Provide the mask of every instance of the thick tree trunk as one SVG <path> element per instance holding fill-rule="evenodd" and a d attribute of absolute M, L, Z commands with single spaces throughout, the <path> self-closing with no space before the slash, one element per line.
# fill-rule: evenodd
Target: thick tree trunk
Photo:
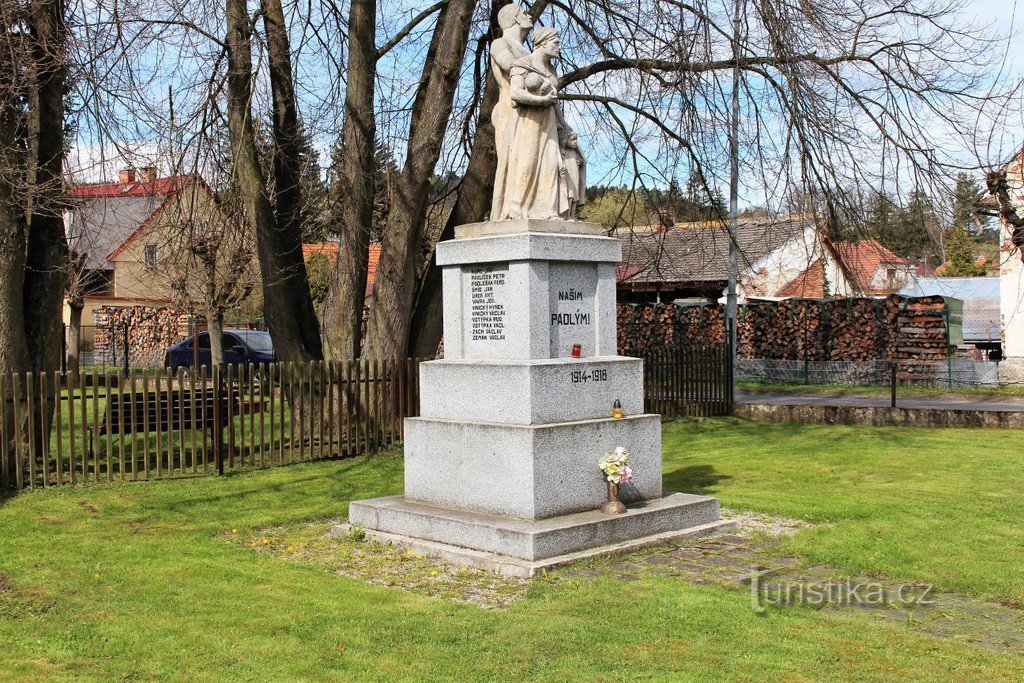
<path fill-rule="evenodd" d="M 369 244 L 373 217 L 375 120 L 374 115 L 374 95 L 377 53 L 375 43 L 376 0 L 352 0 L 349 18 L 349 55 L 342 156 L 340 165 L 341 241 L 338 257 L 333 268 L 325 315 L 328 354 L 332 359 L 343 360 L 358 358 L 360 351 L 362 317 L 368 272 Z"/>
<path fill-rule="evenodd" d="M 490 208 L 496 168 L 495 131 L 490 117 L 499 97 L 499 89 L 488 65 L 484 80 L 484 91 L 479 105 L 477 128 L 466 169 L 455 204 L 438 241 L 453 240 L 455 227 L 484 220 Z M 416 357 L 433 357 L 439 348 L 443 333 L 443 305 L 441 269 L 436 266 L 432 250 L 424 274 L 420 280 L 411 326 L 409 354 Z M 488 40 L 500 38 L 501 30 L 498 21 L 498 11 L 506 4 L 505 0 L 497 0 L 492 3 Z M 534 3 L 534 17 L 538 16 L 547 3 Z"/>
<path fill-rule="evenodd" d="M 18 186 L 20 173 L 20 161 L 17 157 L 17 115 L 13 107 L 4 109 L 0 102 L 0 322 L 0 374 L 24 370 L 28 363 L 24 318 L 24 274 L 26 247 L 24 203 L 22 192 Z"/>
<path fill-rule="evenodd" d="M 301 219 L 303 202 L 300 179 L 301 171 L 301 136 L 294 85 L 289 35 L 281 0 L 262 0 L 273 105 L 272 115 L 274 142 L 273 158 L 277 247 L 281 270 L 287 274 L 283 287 L 287 292 L 287 301 L 274 300 L 273 306 L 286 305 L 289 311 L 290 324 L 294 324 L 303 348 L 302 359 L 322 359 L 323 353 L 316 312 L 309 289 L 308 275 L 302 252 L 303 228 Z"/>
<path fill-rule="evenodd" d="M 66 80 L 66 36 L 64 0 L 39 0 L 31 5 L 32 54 L 35 108 L 30 118 L 35 179 L 32 198 L 27 250 L 24 294 L 25 308 L 25 330 L 30 366 L 36 372 L 55 372 L 60 366 L 62 306 L 68 249 L 63 221 L 64 114 Z"/>
<path fill-rule="evenodd" d="M 277 356 L 281 361 L 297 361 L 320 358 L 322 351 L 301 250 L 301 234 L 294 234 L 284 226 L 279 226 L 273 207 L 267 194 L 267 184 L 258 160 L 251 108 L 252 84 L 251 35 L 253 28 L 244 0 L 226 0 L 228 64 L 227 105 L 230 142 L 233 153 L 232 164 L 233 184 L 241 200 L 244 215 L 255 236 L 261 272 L 266 320 L 273 339 Z"/>
<path fill-rule="evenodd" d="M 399 180 L 397 193 L 389 217 L 376 279 L 374 298 L 368 323 L 365 357 L 382 359 L 406 357 L 416 288 L 417 265 L 422 257 L 422 236 L 430 181 L 439 157 L 450 116 L 468 41 L 471 20 L 476 4 L 475 0 L 450 0 L 440 12 L 428 52 L 413 108 L 406 162 Z"/>

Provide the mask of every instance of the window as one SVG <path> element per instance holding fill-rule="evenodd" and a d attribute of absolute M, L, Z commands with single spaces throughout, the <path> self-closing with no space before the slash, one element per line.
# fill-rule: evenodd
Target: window
<path fill-rule="evenodd" d="M 222 337 L 222 348 L 227 351 L 234 349 L 236 347 L 244 347 L 243 343 L 236 337 L 225 333 Z"/>
<path fill-rule="evenodd" d="M 154 244 L 146 244 L 144 248 L 144 264 L 146 268 L 156 268 L 158 264 L 158 245 Z"/>
<path fill-rule="evenodd" d="M 203 333 L 199 335 L 197 344 L 198 348 L 203 349 L 209 349 L 211 345 L 210 344 L 210 338 L 207 333 Z"/>
<path fill-rule="evenodd" d="M 893 280 L 896 278 L 897 270 L 894 268 L 888 268 L 887 271 L 887 277 L 889 280 Z"/>

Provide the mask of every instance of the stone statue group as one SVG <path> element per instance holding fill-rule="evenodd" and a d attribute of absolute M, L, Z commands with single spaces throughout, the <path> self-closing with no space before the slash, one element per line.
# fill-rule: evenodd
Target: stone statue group
<path fill-rule="evenodd" d="M 577 207 L 585 201 L 585 160 L 578 146 L 576 135 L 566 123 L 558 102 L 559 79 L 552 63 L 560 54 L 560 37 L 554 29 L 542 27 L 532 32 L 533 52 L 528 51 L 525 43 L 534 23 L 529 13 L 518 4 L 508 4 L 499 11 L 498 20 L 503 35 L 491 44 L 491 67 L 500 89 L 499 99 L 492 113 L 492 121 L 495 127 L 497 167 L 490 220 L 523 219 L 574 219 Z"/>

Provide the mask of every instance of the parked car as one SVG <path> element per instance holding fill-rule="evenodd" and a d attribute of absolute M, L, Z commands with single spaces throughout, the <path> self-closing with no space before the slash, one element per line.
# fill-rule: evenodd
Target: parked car
<path fill-rule="evenodd" d="M 263 331 L 232 329 L 223 332 L 223 345 L 226 365 L 239 366 L 266 364 L 274 362 L 276 358 L 270 333 Z M 193 367 L 205 366 L 210 368 L 212 363 L 209 332 L 202 332 L 168 348 L 165 357 L 164 366 L 176 372 L 180 368 L 189 373 Z"/>

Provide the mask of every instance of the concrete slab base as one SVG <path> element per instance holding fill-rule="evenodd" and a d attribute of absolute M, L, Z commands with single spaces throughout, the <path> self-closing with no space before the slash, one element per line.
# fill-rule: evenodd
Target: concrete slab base
<path fill-rule="evenodd" d="M 734 523 L 721 520 L 717 498 L 675 493 L 659 499 L 632 504 L 623 515 L 606 515 L 596 510 L 540 520 L 530 521 L 434 506 L 407 500 L 403 496 L 355 501 L 350 506 L 349 524 L 363 528 L 370 538 L 399 545 L 455 563 L 498 571 L 506 575 L 529 577 L 543 570 L 593 557 L 625 551 L 674 539 L 711 534 L 731 528 Z M 347 533 L 348 525 L 339 525 L 335 533 Z"/>

